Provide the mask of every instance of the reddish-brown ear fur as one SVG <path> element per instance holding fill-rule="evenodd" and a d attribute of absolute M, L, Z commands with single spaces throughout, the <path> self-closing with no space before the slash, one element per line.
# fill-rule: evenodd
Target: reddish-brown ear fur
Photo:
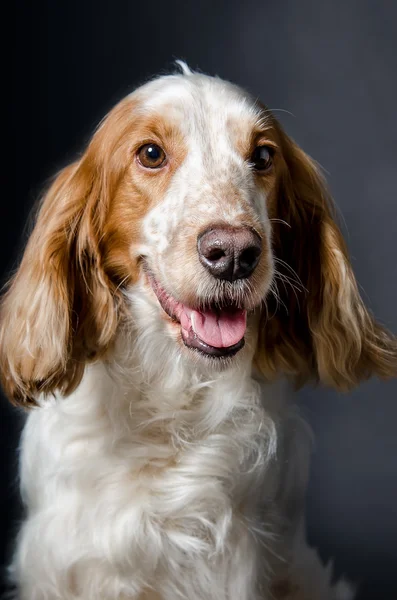
<path fill-rule="evenodd" d="M 50 393 L 58 389 L 65 393 L 74 389 L 81 379 L 86 361 L 94 359 L 104 353 L 113 339 L 117 327 L 120 299 L 103 268 L 99 246 L 100 219 L 103 214 L 108 192 L 102 174 L 103 170 L 96 162 L 97 150 L 90 148 L 80 162 L 69 166 L 60 173 L 44 198 L 21 264 L 2 301 L 0 317 L 0 370 L 1 382 L 8 396 L 14 403 L 26 406 L 34 403 L 38 393 Z"/>
<path fill-rule="evenodd" d="M 376 322 L 363 304 L 352 269 L 344 240 L 336 223 L 332 201 L 316 165 L 280 129 L 279 134 L 285 163 L 270 207 L 271 217 L 285 221 L 290 227 L 277 221 L 274 225 L 273 249 L 277 260 L 276 266 L 284 281 L 276 280 L 278 299 L 269 298 L 267 311 L 263 313 L 257 357 L 258 365 L 266 377 L 273 377 L 280 372 L 291 374 L 300 384 L 309 379 L 316 379 L 340 389 L 348 389 L 374 374 L 383 378 L 397 376 L 397 339 Z M 294 290 L 285 284 L 285 277 L 292 278 L 299 276 L 301 291 Z"/>

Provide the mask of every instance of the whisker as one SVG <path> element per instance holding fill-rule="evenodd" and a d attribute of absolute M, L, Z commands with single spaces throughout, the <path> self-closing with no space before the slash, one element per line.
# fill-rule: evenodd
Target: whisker
<path fill-rule="evenodd" d="M 284 288 L 285 293 L 287 294 L 286 281 L 286 279 L 279 273 L 275 272 L 275 279 L 279 279 L 282 283 Z M 288 284 L 288 281 L 287 282 Z"/>
<path fill-rule="evenodd" d="M 277 272 L 276 271 L 275 276 L 276 280 L 277 278 L 281 281 L 282 281 L 284 289 L 287 295 L 286 282 L 290 285 L 292 289 L 298 304 L 299 309 L 300 309 L 300 305 L 298 296 L 296 290 L 301 291 L 303 290 L 301 290 L 292 284 L 288 277 Z"/>
<path fill-rule="evenodd" d="M 276 222 L 284 224 L 290 228 L 292 227 L 289 223 L 282 219 L 276 218 L 270 218 L 269 221 L 272 222 Z"/>
<path fill-rule="evenodd" d="M 302 288 L 304 290 L 308 293 L 308 290 L 304 285 L 301 279 L 298 274 L 288 263 L 283 260 L 279 258 L 275 257 L 274 259 L 276 263 L 278 263 L 282 265 L 292 273 L 296 278 L 296 283 L 300 283 L 299 284 Z"/>
<path fill-rule="evenodd" d="M 297 116 L 290 111 L 286 109 L 278 108 L 270 108 L 266 110 L 271 113 L 276 112 L 282 112 L 287 114 L 293 117 L 294 119 Z"/>
<path fill-rule="evenodd" d="M 113 294 L 115 295 L 117 292 L 122 286 L 129 277 L 129 275 L 125 276 L 127 277 L 124 277 L 115 289 Z"/>
<path fill-rule="evenodd" d="M 296 290 L 300 292 L 304 291 L 303 290 L 299 283 L 294 280 L 294 279 L 289 277 L 285 274 L 278 272 L 277 273 L 278 277 L 283 280 L 285 281 L 292 287 Z"/>
<path fill-rule="evenodd" d="M 276 309 L 271 318 L 273 318 L 280 307 L 280 305 L 284 308 L 288 316 L 289 312 L 287 306 L 281 298 L 280 294 L 274 281 L 271 286 L 270 290 L 276 301 Z"/>

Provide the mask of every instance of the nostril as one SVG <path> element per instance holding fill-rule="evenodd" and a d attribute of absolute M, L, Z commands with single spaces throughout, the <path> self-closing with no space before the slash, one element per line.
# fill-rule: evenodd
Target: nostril
<path fill-rule="evenodd" d="M 250 267 L 254 265 L 259 258 L 261 252 L 260 248 L 256 247 L 249 247 L 242 251 L 240 255 L 239 260 L 240 266 L 245 267 Z"/>
<path fill-rule="evenodd" d="M 207 260 L 214 262 L 217 261 L 226 256 L 226 254 L 224 250 L 220 248 L 212 248 L 206 255 Z"/>

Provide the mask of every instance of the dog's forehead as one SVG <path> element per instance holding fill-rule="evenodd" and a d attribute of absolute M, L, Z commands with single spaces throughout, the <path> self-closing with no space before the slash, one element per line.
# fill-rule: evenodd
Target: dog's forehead
<path fill-rule="evenodd" d="M 221 79 L 199 74 L 191 75 L 177 75 L 161 77 L 146 84 L 135 91 L 131 97 L 138 100 L 143 111 L 156 113 L 180 123 L 186 128 L 193 129 L 211 127 L 211 129 L 232 128 L 237 126 L 251 128 L 261 119 L 261 111 L 254 99 L 246 92 L 237 86 Z"/>

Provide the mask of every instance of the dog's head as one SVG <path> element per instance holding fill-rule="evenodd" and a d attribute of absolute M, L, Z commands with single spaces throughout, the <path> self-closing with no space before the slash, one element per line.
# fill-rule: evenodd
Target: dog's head
<path fill-rule="evenodd" d="M 302 381 L 313 378 L 344 389 L 371 375 L 392 376 L 397 374 L 397 340 L 381 328 L 364 308 L 324 182 L 315 164 L 284 132 L 271 113 L 236 86 L 214 78 L 192 73 L 184 66 L 184 73 L 159 78 L 139 88 L 114 108 L 99 127 L 82 158 L 59 173 L 45 197 L 19 269 L 2 301 L 0 365 L 3 385 L 11 399 L 24 405 L 33 402 L 38 393 L 49 393 L 57 389 L 67 393 L 79 383 L 86 363 L 104 357 L 111 349 L 122 324 L 131 319 L 140 328 L 140 311 L 131 304 L 128 291 L 139 289 L 140 298 L 150 309 L 150 316 L 185 357 L 218 369 L 244 355 L 243 345 L 247 334 L 256 346 L 255 359 L 257 366 L 268 379 L 284 372 Z"/>

